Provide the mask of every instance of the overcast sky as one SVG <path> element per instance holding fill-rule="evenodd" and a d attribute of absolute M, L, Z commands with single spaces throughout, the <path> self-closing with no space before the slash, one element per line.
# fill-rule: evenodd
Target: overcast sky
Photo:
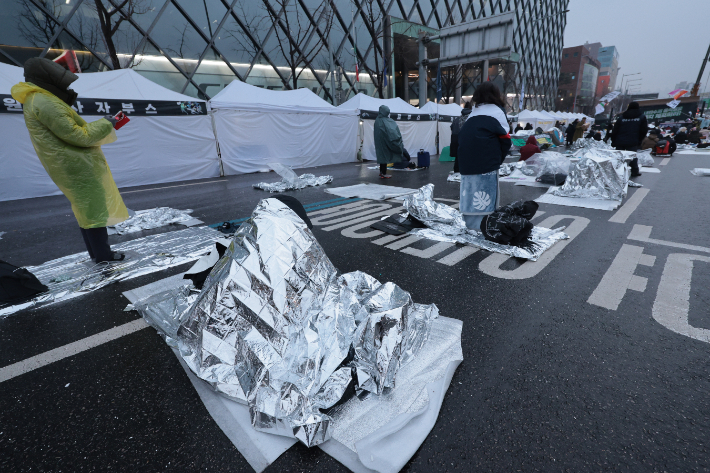
<path fill-rule="evenodd" d="M 686 0 L 677 3 L 664 0 L 570 0 L 564 42 L 565 47 L 583 45 L 586 41 L 590 43 L 599 42 L 604 46 L 617 46 L 620 70 L 617 82 L 617 89 L 623 74 L 642 73 L 630 79 L 642 78 L 640 92 L 660 92 L 662 98 L 678 83 L 684 81 L 695 82 L 704 57 L 710 44 L 710 0 Z M 705 70 L 700 91 L 709 90 L 706 86 L 710 69 L 709 64 Z"/>

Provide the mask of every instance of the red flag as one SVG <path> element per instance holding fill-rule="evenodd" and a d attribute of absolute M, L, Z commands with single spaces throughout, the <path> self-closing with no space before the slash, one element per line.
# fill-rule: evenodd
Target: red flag
<path fill-rule="evenodd" d="M 81 73 L 81 69 L 76 55 L 73 50 L 67 50 L 56 58 L 53 61 L 65 67 L 73 73 Z"/>

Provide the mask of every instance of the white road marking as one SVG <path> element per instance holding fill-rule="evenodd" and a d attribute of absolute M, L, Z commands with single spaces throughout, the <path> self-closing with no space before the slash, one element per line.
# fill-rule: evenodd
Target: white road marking
<path fill-rule="evenodd" d="M 405 238 L 388 245 L 386 245 L 386 248 L 394 250 L 399 250 L 405 247 L 422 239 L 422 237 L 417 235 L 410 235 Z"/>
<path fill-rule="evenodd" d="M 409 248 L 404 248 L 400 251 L 404 253 L 419 257 L 425 259 L 433 257 L 449 249 L 455 245 L 453 243 L 443 242 L 438 242 L 426 249 L 422 250 L 417 249 L 408 247 Z"/>
<path fill-rule="evenodd" d="M 406 234 L 401 234 L 403 235 L 387 235 L 371 242 L 372 243 L 379 245 L 383 245 L 388 244 L 398 239 L 402 238 L 406 236 Z"/>
<path fill-rule="evenodd" d="M 567 218 L 575 220 L 563 231 L 571 237 L 566 240 L 562 240 L 554 244 L 551 248 L 544 252 L 536 262 L 527 261 L 515 269 L 511 270 L 503 270 L 499 267 L 511 257 L 506 255 L 495 253 L 482 260 L 479 265 L 479 270 L 491 276 L 507 279 L 525 279 L 535 276 L 541 271 L 577 236 L 585 229 L 590 222 L 588 218 L 566 215 L 555 215 L 549 217 L 538 225 L 547 228 L 553 228 L 560 221 Z"/>
<path fill-rule="evenodd" d="M 43 353 L 2 368 L 0 368 L 0 383 L 11 379 L 33 370 L 37 369 L 63 359 L 69 357 L 148 327 L 143 319 L 138 319 L 133 321 L 63 346 Z"/>
<path fill-rule="evenodd" d="M 321 215 L 316 217 L 310 218 L 313 225 L 316 226 L 330 225 L 350 220 L 356 217 L 369 216 L 378 211 L 392 208 L 392 206 L 388 204 L 371 204 L 363 206 L 349 209 L 343 209 L 347 211 Z"/>
<path fill-rule="evenodd" d="M 437 261 L 437 262 L 445 265 L 452 266 L 458 263 L 469 256 L 479 251 L 479 248 L 472 246 L 466 246 L 460 248 Z"/>
<path fill-rule="evenodd" d="M 588 303 L 612 310 L 616 310 L 621 302 L 628 289 L 644 293 L 647 283 L 647 278 L 634 275 L 636 268 L 639 264 L 652 267 L 655 262 L 655 257 L 651 255 L 643 255 L 644 247 L 623 244 L 619 252 L 608 269 L 597 287 L 587 301 Z"/>
<path fill-rule="evenodd" d="M 650 190 L 646 188 L 639 188 L 634 193 L 609 220 L 609 222 L 618 223 L 625 223 L 629 216 L 633 213 Z"/>
<path fill-rule="evenodd" d="M 667 157 L 662 159 L 659 165 L 666 165 L 670 162 L 670 158 Z"/>
<path fill-rule="evenodd" d="M 120 191 L 121 195 L 132 193 L 144 192 L 148 191 L 159 190 L 182 187 L 199 185 L 222 182 L 223 183 L 228 182 L 225 180 L 219 180 L 217 181 L 209 181 L 197 183 L 190 183 L 186 184 L 169 186 L 154 188 L 144 189 L 129 191 Z"/>
<path fill-rule="evenodd" d="M 649 226 L 639 225 L 635 224 L 631 232 L 627 238 L 632 240 L 667 246 L 694 251 L 710 253 L 710 248 L 667 241 L 649 238 L 653 227 Z"/>
<path fill-rule="evenodd" d="M 652 311 L 653 317 L 657 322 L 674 332 L 705 342 L 710 342 L 710 330 L 694 327 L 690 325 L 688 320 L 690 292 L 693 265 L 693 261 L 702 261 L 710 263 L 710 257 L 691 254 L 672 253 L 668 257 L 663 272 Z"/>

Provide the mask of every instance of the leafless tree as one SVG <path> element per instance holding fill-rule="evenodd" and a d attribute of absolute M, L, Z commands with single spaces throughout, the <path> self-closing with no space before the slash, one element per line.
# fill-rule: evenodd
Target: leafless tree
<path fill-rule="evenodd" d="M 108 55 L 111 61 L 113 69 L 121 69 L 122 65 L 118 57 L 116 42 L 120 27 L 123 22 L 134 16 L 147 13 L 152 8 L 143 0 L 108 0 L 113 3 L 106 3 L 101 0 L 94 0 L 93 8 L 98 16 L 101 35 Z"/>
<path fill-rule="evenodd" d="M 40 48 L 44 48 L 58 30 L 59 26 L 56 22 L 52 20 L 46 15 L 37 12 L 37 7 L 29 0 L 20 0 L 23 7 L 18 19 L 18 29 L 20 34 L 27 42 L 36 47 Z M 52 2 L 45 2 L 45 7 L 51 11 L 56 12 L 58 8 L 58 0 L 52 0 Z"/>
<path fill-rule="evenodd" d="M 291 84 L 283 84 L 294 89 L 298 89 L 298 80 L 304 70 L 313 63 L 317 57 L 326 47 L 320 32 L 324 37 L 328 35 L 332 26 L 333 14 L 328 0 L 324 0 L 314 8 L 307 11 L 298 0 L 271 0 L 271 3 L 266 2 L 266 9 L 271 19 L 277 26 L 274 31 L 278 42 L 277 47 L 291 72 L 290 77 Z M 270 4 L 272 3 L 277 7 L 279 11 Z"/>
<path fill-rule="evenodd" d="M 384 47 L 385 19 L 381 4 L 378 0 L 361 0 L 362 10 L 361 14 L 364 18 L 364 25 L 368 29 L 372 42 L 371 51 L 357 51 L 361 57 L 370 53 L 373 58 L 374 67 L 370 66 L 367 61 L 360 61 L 363 70 L 369 73 L 372 79 L 379 98 L 384 98 L 385 63 L 384 56 Z"/>
<path fill-rule="evenodd" d="M 463 78 L 464 66 L 462 65 L 456 65 L 447 67 L 441 69 L 441 79 L 442 97 L 445 101 L 445 103 L 449 103 L 449 99 L 455 95 L 457 87 L 461 84 Z"/>

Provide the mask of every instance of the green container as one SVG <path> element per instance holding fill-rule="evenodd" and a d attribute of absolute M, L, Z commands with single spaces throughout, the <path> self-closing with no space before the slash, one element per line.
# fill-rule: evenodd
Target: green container
<path fill-rule="evenodd" d="M 451 162 L 456 161 L 454 157 L 450 156 L 450 147 L 448 146 L 443 148 L 440 154 L 439 159 L 440 162 Z"/>

